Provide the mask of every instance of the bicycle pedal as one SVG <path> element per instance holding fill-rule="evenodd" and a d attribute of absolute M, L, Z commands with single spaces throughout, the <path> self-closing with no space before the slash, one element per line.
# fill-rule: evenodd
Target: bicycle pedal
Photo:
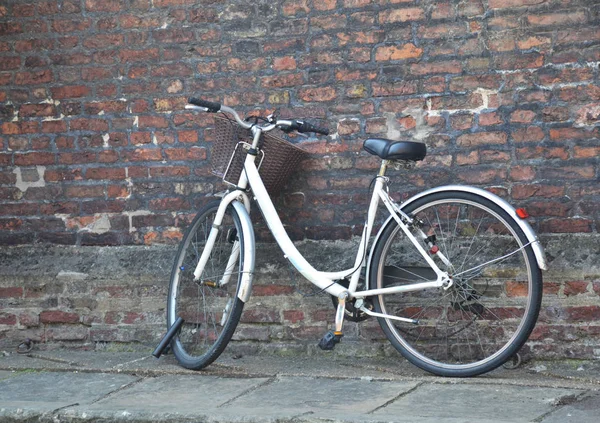
<path fill-rule="evenodd" d="M 340 342 L 343 335 L 341 332 L 328 331 L 321 340 L 318 345 L 320 349 L 325 350 L 333 350 L 336 344 Z"/>

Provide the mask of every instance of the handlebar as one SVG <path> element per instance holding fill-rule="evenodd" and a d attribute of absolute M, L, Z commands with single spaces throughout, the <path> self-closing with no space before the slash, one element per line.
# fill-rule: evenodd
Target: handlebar
<path fill-rule="evenodd" d="M 196 106 L 206 108 L 208 112 L 210 112 L 214 113 L 219 112 L 221 108 L 221 104 L 216 102 L 212 102 L 197 98 L 192 97 L 188 99 L 188 103 L 189 103 Z"/>
<path fill-rule="evenodd" d="M 262 132 L 267 132 L 277 127 L 287 133 L 294 131 L 302 133 L 311 132 L 325 135 L 329 135 L 329 129 L 314 126 L 308 122 L 300 120 L 286 120 L 278 119 L 277 121 L 271 122 L 267 125 L 261 126 Z M 225 112 L 232 115 L 241 127 L 248 129 L 255 125 L 249 123 L 242 120 L 234 109 L 216 102 L 207 101 L 202 99 L 192 97 L 188 99 L 189 105 L 185 105 L 187 109 L 199 109 L 206 112 L 216 113 L 219 112 Z"/>

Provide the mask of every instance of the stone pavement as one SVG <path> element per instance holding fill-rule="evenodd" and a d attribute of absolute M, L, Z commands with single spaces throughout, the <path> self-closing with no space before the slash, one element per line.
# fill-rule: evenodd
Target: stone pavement
<path fill-rule="evenodd" d="M 431 376 L 414 367 L 401 358 L 353 358 L 324 353 L 301 357 L 257 356 L 231 357 L 225 352 L 220 360 L 201 373 L 180 368 L 170 354 L 157 361 L 146 352 L 94 352 L 59 350 L 55 351 L 34 351 L 26 356 L 5 352 L 0 357 L 0 422 L 279 422 L 432 422 L 449 423 L 536 422 L 551 423 L 560 422 L 597 423 L 600 419 L 600 361 L 579 361 L 529 362 L 514 370 L 502 368 L 484 376 L 468 379 L 450 379 Z"/>

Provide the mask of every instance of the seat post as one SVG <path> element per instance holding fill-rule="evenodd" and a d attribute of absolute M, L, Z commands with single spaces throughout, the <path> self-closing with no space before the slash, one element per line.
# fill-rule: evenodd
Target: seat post
<path fill-rule="evenodd" d="M 388 160 L 382 160 L 382 162 L 378 176 L 385 176 L 386 170 L 387 172 L 387 167 L 389 162 Z"/>

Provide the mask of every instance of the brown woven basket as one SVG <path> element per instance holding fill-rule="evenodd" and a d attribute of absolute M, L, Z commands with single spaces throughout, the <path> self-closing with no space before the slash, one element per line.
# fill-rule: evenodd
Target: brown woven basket
<path fill-rule="evenodd" d="M 215 175 L 220 177 L 226 182 L 233 185 L 237 185 L 246 155 L 246 151 L 242 148 L 236 148 L 239 142 L 253 143 L 251 131 L 240 127 L 236 122 L 220 116 L 215 116 L 215 136 L 211 156 L 211 172 Z M 308 155 L 306 151 L 277 136 L 268 133 L 262 135 L 259 147 L 264 155 L 259 171 L 264 184 L 268 192 L 273 195 L 279 192 L 300 162 Z M 261 159 L 260 153 L 257 159 L 257 164 Z"/>

